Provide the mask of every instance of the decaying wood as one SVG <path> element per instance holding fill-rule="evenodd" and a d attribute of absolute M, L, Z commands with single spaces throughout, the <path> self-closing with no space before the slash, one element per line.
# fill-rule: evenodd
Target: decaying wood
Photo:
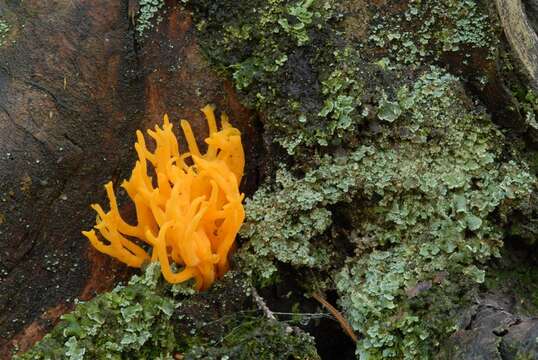
<path fill-rule="evenodd" d="M 9 34 L 0 49 L 0 358 L 9 358 L 13 348 L 25 350 L 42 337 L 63 313 L 71 309 L 75 298 L 86 300 L 113 287 L 116 282 L 131 274 L 126 267 L 92 249 L 79 232 L 95 223 L 95 216 L 88 206 L 94 202 L 105 203 L 103 184 L 111 178 L 117 184 L 128 175 L 134 159 L 132 148 L 135 130 L 154 126 L 167 112 L 173 120 L 191 119 L 195 133 L 202 139 L 207 130 L 204 120 L 198 109 L 208 103 L 216 103 L 217 109 L 227 111 L 235 125 L 242 130 L 247 160 L 247 172 L 242 189 L 247 192 L 253 189 L 257 180 L 255 169 L 258 135 L 252 125 L 252 116 L 239 102 L 231 84 L 216 74 L 206 61 L 197 43 L 190 15 L 179 9 L 176 0 L 167 0 L 163 20 L 143 37 L 138 37 L 132 26 L 139 2 L 132 0 L 111 1 L 99 0 L 36 0 L 14 1 L 0 0 L 0 15 L 10 21 Z M 538 90 L 538 38 L 520 0 L 495 0 L 506 35 L 534 85 Z M 516 111 L 506 106 L 508 93 L 498 79 L 494 61 L 485 64 L 478 49 L 466 69 L 457 54 L 441 59 L 447 66 L 472 73 L 476 68 L 485 69 L 492 79 L 483 91 L 484 102 L 496 118 L 510 120 L 506 127 L 517 126 Z M 337 317 L 352 340 L 358 340 L 347 323 L 332 306 L 319 296 L 319 301 Z M 349 25 L 357 37 L 364 36 L 366 22 Z M 475 339 L 475 332 L 455 334 L 457 342 Z M 485 305 L 477 314 L 508 315 Z M 356 12 L 362 18 L 364 1 L 357 1 Z M 127 203 L 121 209 L 127 214 L 133 214 L 133 207 Z M 525 327 L 510 324 L 509 335 Z M 524 324 L 536 331 L 534 320 L 525 319 Z M 479 321 L 474 321 L 468 329 L 478 328 Z M 261 297 L 257 303 L 265 311 Z"/>
<path fill-rule="evenodd" d="M 520 62 L 524 70 L 531 81 L 531 85 L 538 90 L 538 37 L 532 25 L 525 7 L 521 0 L 495 0 L 500 19 L 506 36 L 517 58 Z M 535 0 L 528 1 L 531 8 Z"/>

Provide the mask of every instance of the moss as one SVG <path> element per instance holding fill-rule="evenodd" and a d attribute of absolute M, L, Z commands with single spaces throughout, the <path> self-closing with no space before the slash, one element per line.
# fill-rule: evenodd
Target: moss
<path fill-rule="evenodd" d="M 134 276 L 127 285 L 117 287 L 111 292 L 100 295 L 88 302 L 78 304 L 72 312 L 63 316 L 59 324 L 28 352 L 14 357 L 19 360 L 33 359 L 175 359 L 179 353 L 186 359 L 221 359 L 227 357 L 235 359 L 275 359 L 279 358 L 302 359 L 318 359 L 311 337 L 300 331 L 289 333 L 285 324 L 259 316 L 247 294 L 248 284 L 237 274 L 229 273 L 224 280 L 206 293 L 198 294 L 186 285 L 170 285 L 161 278 L 159 265 L 155 263 L 146 268 L 143 276 Z"/>
<path fill-rule="evenodd" d="M 236 359 L 240 360 L 261 359 L 297 359 L 312 360 L 319 359 L 311 338 L 303 333 L 296 334 L 287 332 L 287 328 L 284 324 L 264 318 L 243 316 L 226 320 L 227 331 L 217 338 L 213 339 L 208 343 L 193 346 L 183 354 L 185 359 Z"/>

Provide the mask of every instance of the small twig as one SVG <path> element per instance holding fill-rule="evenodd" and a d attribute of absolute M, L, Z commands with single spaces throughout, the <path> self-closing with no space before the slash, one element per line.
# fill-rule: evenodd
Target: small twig
<path fill-rule="evenodd" d="M 257 292 L 257 291 L 253 286 L 251 289 L 252 295 L 255 301 L 258 306 L 264 313 L 266 317 L 273 320 L 277 320 L 272 311 L 269 309 L 264 300 Z"/>
<path fill-rule="evenodd" d="M 339 311 L 326 300 L 317 292 L 312 293 L 312 297 L 322 304 L 337 320 L 340 324 L 345 333 L 355 342 L 359 341 L 351 326 L 349 323 Z"/>
<path fill-rule="evenodd" d="M 264 300 L 257 292 L 257 290 L 252 285 L 251 290 L 251 292 L 254 299 L 259 308 L 262 310 L 266 317 L 272 320 L 277 321 L 278 321 L 273 312 L 269 309 Z M 285 331 L 289 334 L 293 332 L 294 332 L 294 330 L 291 326 L 287 325 L 286 326 Z"/>
<path fill-rule="evenodd" d="M 273 312 L 274 315 L 282 315 L 295 317 L 298 316 L 311 319 L 325 318 L 333 320 L 337 320 L 332 315 L 325 313 L 307 313 L 287 312 Z"/>

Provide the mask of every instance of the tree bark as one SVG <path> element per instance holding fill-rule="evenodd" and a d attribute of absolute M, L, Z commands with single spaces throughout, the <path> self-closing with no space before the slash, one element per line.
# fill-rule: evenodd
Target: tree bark
<path fill-rule="evenodd" d="M 246 152 L 252 152 L 256 142 L 255 132 L 249 121 L 252 116 L 238 102 L 231 85 L 211 70 L 197 45 L 189 14 L 181 12 L 175 1 L 169 1 L 167 15 L 147 37 L 137 38 L 130 22 L 127 1 L 112 2 L 103 0 L 13 1 L 1 0 L 0 15 L 9 20 L 9 32 L 0 53 L 0 356 L 8 359 L 14 347 L 24 350 L 44 335 L 64 312 L 70 309 L 75 299 L 88 300 L 98 293 L 109 289 L 120 279 L 125 279 L 130 272 L 126 267 L 92 249 L 80 232 L 93 226 L 95 216 L 89 205 L 104 200 L 103 183 L 113 179 L 116 190 L 122 179 L 128 177 L 134 160 L 134 130 L 147 128 L 160 122 L 164 113 L 168 113 L 172 120 L 189 119 L 199 139 L 204 139 L 207 130 L 199 109 L 207 103 L 215 103 L 218 110 L 227 111 L 235 125 L 242 129 Z M 256 179 L 251 164 L 247 164 L 246 188 L 252 188 Z M 127 204 L 123 210 L 133 213 Z"/>
<path fill-rule="evenodd" d="M 533 19 L 536 9 L 537 3 L 533 0 L 527 1 L 515 0 L 495 0 L 501 22 L 506 36 L 513 50 L 516 57 L 519 61 L 523 70 L 525 71 L 530 80 L 530 84 L 534 89 L 538 89 L 538 36 L 535 31 L 535 18 Z"/>

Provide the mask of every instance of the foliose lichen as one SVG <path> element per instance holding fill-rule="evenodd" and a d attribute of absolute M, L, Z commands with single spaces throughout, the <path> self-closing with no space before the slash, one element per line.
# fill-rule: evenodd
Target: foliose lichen
<path fill-rule="evenodd" d="M 127 286 L 118 286 L 113 291 L 100 295 L 88 302 L 78 304 L 72 312 L 62 316 L 60 323 L 28 352 L 14 357 L 21 360 L 52 359 L 66 358 L 71 360 L 90 359 L 119 359 L 132 357 L 154 359 L 171 359 L 176 346 L 173 326 L 170 320 L 176 308 L 175 302 L 158 290 L 160 271 L 159 265 L 155 264 L 148 267 L 143 276 L 133 276 Z"/>
<path fill-rule="evenodd" d="M 276 269 L 274 265 L 266 266 L 278 262 L 300 266 L 321 269 L 327 269 L 334 260 L 335 249 L 326 233 L 333 223 L 333 214 L 328 207 L 338 203 L 350 202 L 359 189 L 360 175 L 360 163 L 366 156 L 371 154 L 372 149 L 368 147 L 361 147 L 356 152 L 336 157 L 327 155 L 317 159 L 314 166 L 301 177 L 294 176 L 290 170 L 283 167 L 277 172 L 275 180 L 264 185 L 246 202 L 247 219 L 240 234 L 251 240 L 242 249 L 242 257 L 252 250 L 263 266 L 262 278 L 269 278 Z M 249 262 L 258 269 L 262 269 L 256 262 Z"/>
<path fill-rule="evenodd" d="M 199 35 L 208 58 L 231 77 L 245 104 L 258 110 L 266 116 L 263 120 L 267 136 L 280 145 L 290 154 L 298 153 L 300 148 L 306 146 L 325 146 L 342 142 L 356 134 L 357 126 L 362 120 L 360 108 L 362 97 L 366 95 L 362 78 L 356 75 L 357 69 L 364 74 L 375 71 L 375 66 L 363 62 L 355 49 L 338 44 L 336 32 L 327 24 L 337 21 L 336 0 L 311 1 L 258 0 L 251 2 L 239 2 L 215 5 L 208 1 L 191 1 Z"/>
<path fill-rule="evenodd" d="M 435 70 L 420 77 L 411 90 L 400 89 L 402 113 L 393 123 L 396 127 L 385 141 L 387 148 L 376 150 L 368 168 L 376 174 L 368 199 L 379 198 L 371 205 L 364 204 L 359 211 L 351 212 L 357 254 L 335 279 L 341 297 L 341 303 L 354 327 L 366 336 L 357 348 L 361 358 L 430 358 L 442 337 L 457 329 L 453 314 L 471 281 L 483 282 L 485 261 L 492 256 L 496 256 L 502 245 L 502 225 L 507 219 L 506 211 L 518 202 L 528 202 L 536 180 L 524 165 L 508 159 L 502 149 L 503 136 L 483 113 L 461 100 L 461 89 L 453 77 Z"/>
<path fill-rule="evenodd" d="M 405 11 L 399 11 L 391 16 L 381 16 L 376 14 L 373 19 L 373 25 L 370 29 L 369 41 L 392 60 L 397 63 L 420 66 L 427 60 L 438 60 L 445 53 L 465 51 L 465 57 L 470 57 L 469 49 L 481 49 L 487 51 L 490 56 L 495 56 L 498 41 L 487 12 L 479 1 L 473 0 L 424 1 L 418 0 L 409 0 L 405 6 Z"/>
<path fill-rule="evenodd" d="M 72 312 L 65 315 L 57 326 L 28 352 L 14 356 L 16 360 L 63 359 L 75 360 L 90 359 L 245 359 L 278 359 L 282 358 L 312 360 L 319 359 L 312 338 L 300 330 L 290 332 L 288 325 L 265 317 L 254 308 L 248 293 L 249 285 L 238 274 L 228 273 L 223 282 L 216 285 L 207 294 L 198 294 L 190 287 L 184 284 L 170 285 L 162 279 L 158 262 L 146 267 L 143 276 L 134 276 L 127 285 L 118 287 L 87 302 L 78 304 Z"/>
<path fill-rule="evenodd" d="M 441 339 L 458 327 L 454 314 L 484 279 L 486 262 L 499 253 L 512 210 L 529 207 L 536 182 L 533 173 L 479 104 L 469 97 L 459 79 L 428 63 L 440 64 L 443 55 L 459 53 L 466 62 L 472 49 L 494 55 L 498 40 L 484 5 L 476 1 L 409 1 L 401 12 L 372 21 L 370 44 L 349 44 L 336 29 L 341 18 L 336 1 L 257 1 L 246 6 L 241 3 L 212 5 L 210 1 L 191 2 L 201 42 L 210 60 L 233 79 L 244 103 L 261 112 L 266 139 L 283 147 L 292 157 L 285 158 L 246 203 L 247 219 L 241 234 L 248 240 L 239 253 L 241 268 L 262 282 L 276 276 L 281 264 L 332 275 L 342 309 L 355 330 L 364 337 L 358 343 L 358 356 L 365 359 L 390 358 L 432 358 Z M 296 19 L 297 7 L 313 14 Z M 385 14 L 395 3 L 387 2 Z"/>
<path fill-rule="evenodd" d="M 164 0 L 139 0 L 139 8 L 136 19 L 136 31 L 139 36 L 143 36 L 145 32 L 153 28 L 155 21 L 159 22 L 161 19 L 158 14 L 161 9 L 163 8 L 164 4 Z"/>
<path fill-rule="evenodd" d="M 370 131 L 364 131 L 361 145 L 340 155 L 326 155 L 301 166 L 303 176 L 291 175 L 290 171 L 280 170 L 274 182 L 263 186 L 246 205 L 247 218 L 243 234 L 251 240 L 246 246 L 260 259 L 316 268 L 326 268 L 331 258 L 330 246 L 338 246 L 330 231 L 335 219 L 331 206 L 344 207 L 350 228 L 349 238 L 355 243 L 355 254 L 334 278 L 342 306 L 352 326 L 364 336 L 357 349 L 363 358 L 426 358 L 432 354 L 441 337 L 458 328 L 450 316 L 461 300 L 461 292 L 484 280 L 484 264 L 490 257 L 498 255 L 503 236 L 502 224 L 507 221 L 509 209 L 519 203 L 529 201 L 536 180 L 525 165 L 504 148 L 504 137 L 487 115 L 469 101 L 457 79 L 437 68 L 432 68 L 416 80 L 412 86 L 402 85 L 392 99 L 381 100 L 377 110 L 378 119 L 371 122 Z M 386 116 L 387 101 L 391 104 L 391 116 Z"/>
<path fill-rule="evenodd" d="M 0 47 L 2 47 L 4 45 L 7 38 L 8 34 L 10 30 L 10 26 L 9 26 L 8 22 L 3 19 L 0 18 Z"/>

